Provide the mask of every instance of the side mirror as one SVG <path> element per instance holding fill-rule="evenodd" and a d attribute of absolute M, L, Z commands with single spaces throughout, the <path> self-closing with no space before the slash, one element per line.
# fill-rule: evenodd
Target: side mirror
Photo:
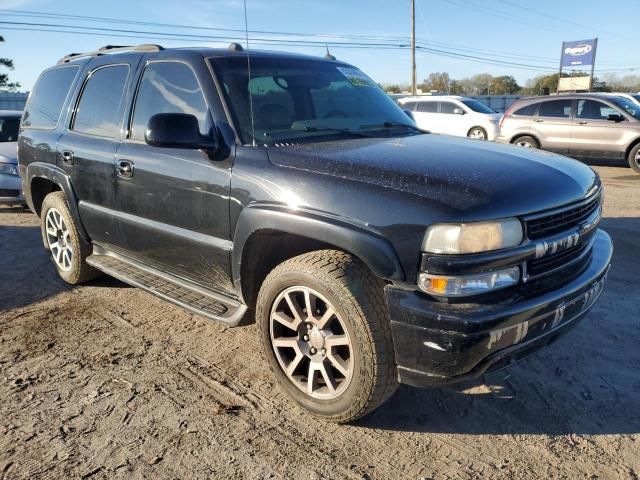
<path fill-rule="evenodd" d="M 609 114 L 607 118 L 608 121 L 612 121 L 617 123 L 620 122 L 624 121 L 624 117 L 622 115 L 618 114 Z"/>
<path fill-rule="evenodd" d="M 214 151 L 218 149 L 218 144 L 217 139 L 213 136 L 205 136 L 200 134 L 198 121 L 196 117 L 190 114 L 178 113 L 164 113 L 154 115 L 149 119 L 145 133 L 145 140 L 147 144 L 158 147 L 194 149 L 201 149 L 210 151 Z"/>
<path fill-rule="evenodd" d="M 458 107 L 457 107 L 453 109 L 453 114 L 460 115 L 464 115 L 465 113 L 463 109 Z"/>

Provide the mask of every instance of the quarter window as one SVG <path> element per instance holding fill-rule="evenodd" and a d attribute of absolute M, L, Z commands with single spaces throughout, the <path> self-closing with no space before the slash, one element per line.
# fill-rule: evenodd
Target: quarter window
<path fill-rule="evenodd" d="M 144 141 L 144 133 L 149 119 L 154 115 L 164 113 L 181 113 L 193 115 L 198 119 L 200 133 L 204 135 L 208 134 L 210 129 L 208 122 L 207 107 L 201 90 L 194 72 L 186 64 L 177 62 L 155 62 L 147 65 L 144 71 L 137 94 L 131 129 L 131 138 L 135 140 Z"/>
<path fill-rule="evenodd" d="M 538 115 L 542 117 L 570 118 L 571 114 L 572 104 L 572 100 L 555 100 L 551 101 L 543 102 L 540 106 Z"/>
<path fill-rule="evenodd" d="M 82 90 L 71 129 L 77 132 L 98 136 L 115 138 L 119 137 L 121 118 L 121 104 L 124 94 L 129 69 L 128 65 L 114 65 L 99 68 L 90 73 Z"/>
<path fill-rule="evenodd" d="M 529 105 L 519 109 L 513 113 L 513 115 L 520 116 L 531 116 L 535 115 L 536 110 L 538 106 L 539 105 L 534 103 L 534 104 Z"/>
<path fill-rule="evenodd" d="M 22 124 L 25 127 L 44 129 L 54 129 L 58 123 L 63 105 L 72 84 L 79 69 L 76 65 L 51 69 L 42 74 L 35 86 L 30 96 L 24 112 Z"/>

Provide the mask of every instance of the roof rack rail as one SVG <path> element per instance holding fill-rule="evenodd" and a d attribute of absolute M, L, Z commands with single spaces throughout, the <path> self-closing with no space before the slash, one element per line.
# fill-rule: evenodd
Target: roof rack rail
<path fill-rule="evenodd" d="M 79 58 L 86 57 L 92 57 L 112 53 L 129 51 L 144 52 L 151 52 L 164 50 L 164 47 L 156 44 L 142 44 L 140 45 L 130 46 L 108 45 L 99 48 L 98 50 L 81 53 L 72 53 L 61 58 L 57 63 L 58 64 L 66 63 Z"/>

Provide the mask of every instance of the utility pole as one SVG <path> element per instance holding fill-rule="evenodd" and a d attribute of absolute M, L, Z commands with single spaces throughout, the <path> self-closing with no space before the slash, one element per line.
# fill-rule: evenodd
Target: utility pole
<path fill-rule="evenodd" d="M 411 52 L 412 76 L 411 91 L 412 95 L 416 95 L 417 91 L 416 86 L 416 73 L 415 50 L 415 0 L 411 0 Z"/>

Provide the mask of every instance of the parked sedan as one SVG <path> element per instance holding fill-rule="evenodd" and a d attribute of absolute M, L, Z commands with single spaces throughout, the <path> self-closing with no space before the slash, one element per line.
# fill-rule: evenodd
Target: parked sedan
<path fill-rule="evenodd" d="M 603 94 L 573 94 L 557 96 L 535 97 L 518 100 L 505 113 L 500 122 L 500 134 L 496 140 L 501 143 L 510 143 L 529 148 L 539 148 L 579 159 L 625 159 L 636 172 L 640 173 L 640 105 L 620 96 Z"/>
<path fill-rule="evenodd" d="M 0 110 L 0 205 L 8 205 L 25 204 L 24 198 L 22 192 L 22 186 L 18 171 L 17 158 L 17 142 L 20 120 L 22 112 L 18 111 L 14 111 Z"/>
<path fill-rule="evenodd" d="M 498 133 L 498 123 L 501 115 L 484 104 L 472 98 L 457 96 L 420 96 L 402 98 L 398 102 L 403 109 L 410 111 L 417 125 L 421 128 L 430 132 L 461 136 L 484 140 L 494 140 Z"/>

